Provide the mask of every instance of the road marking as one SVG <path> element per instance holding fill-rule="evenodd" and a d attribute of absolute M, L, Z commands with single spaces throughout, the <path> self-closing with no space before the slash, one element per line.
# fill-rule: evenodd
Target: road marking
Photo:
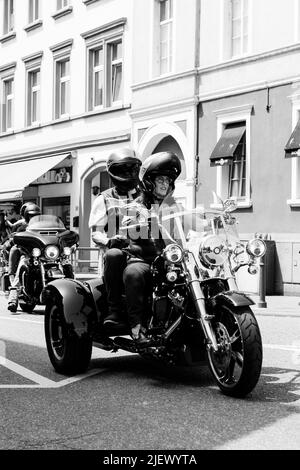
<path fill-rule="evenodd" d="M 58 382 L 54 381 L 32 371 L 6 358 L 7 357 L 0 356 L 0 365 L 33 382 L 36 382 L 33 384 L 28 384 L 0 385 L 0 388 L 60 388 L 75 382 L 82 380 L 86 378 L 100 373 L 107 369 L 92 369 L 83 374 L 77 375 Z"/>
<path fill-rule="evenodd" d="M 300 351 L 300 347 L 284 345 L 268 344 L 263 344 L 263 347 L 269 349 L 285 350 L 288 351 Z"/>
<path fill-rule="evenodd" d="M 47 378 L 8 359 L 4 356 L 0 355 L 0 365 L 25 378 L 35 383 L 33 384 L 6 384 L 0 385 L 0 389 L 10 389 L 37 388 L 41 389 L 54 388 L 60 388 L 85 379 L 91 376 L 99 374 L 108 369 L 102 368 L 98 368 L 92 369 L 83 374 L 67 378 L 58 382 Z M 299 374 L 296 372 L 288 372 L 276 375 L 272 374 L 261 374 L 267 377 L 273 377 L 278 380 L 269 383 L 288 383 L 293 381 L 294 383 L 298 384 L 300 379 L 295 377 Z M 291 351 L 296 352 L 300 352 L 300 348 L 286 345 L 264 344 L 264 348 Z M 93 347 L 93 359 L 103 358 L 103 352 L 106 357 L 110 357 L 111 353 L 105 353 L 105 351 L 100 351 Z M 300 395 L 300 391 L 288 392 L 298 395 Z M 300 399 L 292 404 L 295 405 L 300 403 Z M 32 322 L 32 320 L 24 320 L 22 321 Z M 126 356 L 129 353 L 123 352 Z M 219 388 L 214 386 L 212 388 Z M 40 322 L 33 322 L 35 323 L 40 323 Z"/>
<path fill-rule="evenodd" d="M 43 319 L 40 320 L 42 321 L 31 320 L 24 318 L 23 318 L 19 316 L 14 317 L 10 317 L 0 316 L 0 320 L 13 321 L 29 323 L 38 324 L 43 324 Z"/>

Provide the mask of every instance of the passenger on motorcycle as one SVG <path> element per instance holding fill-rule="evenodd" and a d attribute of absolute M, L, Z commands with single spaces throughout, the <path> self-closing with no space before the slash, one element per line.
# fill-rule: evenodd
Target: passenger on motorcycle
<path fill-rule="evenodd" d="M 126 249 L 127 259 L 123 274 L 123 279 L 125 290 L 128 320 L 131 330 L 131 334 L 138 347 L 144 347 L 149 345 L 150 340 L 145 338 L 142 327 L 147 295 L 151 293 L 151 264 L 170 241 L 165 237 L 163 226 L 159 224 L 163 216 L 172 213 L 178 213 L 184 209 L 177 204 L 172 196 L 175 186 L 175 181 L 181 173 L 181 166 L 179 158 L 173 152 L 160 152 L 147 158 L 141 167 L 140 175 L 142 194 L 132 206 L 132 215 L 122 221 L 127 230 L 127 236 L 129 240 L 129 245 Z M 168 227 L 173 238 L 175 225 Z M 147 231 L 140 225 L 140 231 L 137 227 L 144 222 L 146 222 Z"/>
<path fill-rule="evenodd" d="M 14 313 L 17 310 L 18 304 L 19 272 L 22 265 L 22 261 L 21 252 L 17 245 L 13 245 L 10 250 L 9 257 L 9 274 L 11 286 L 9 295 L 8 300 L 8 310 Z M 24 204 L 21 208 L 20 213 L 22 217 L 15 225 L 16 225 L 14 233 L 25 231 L 28 224 L 31 218 L 37 215 L 41 214 L 40 208 L 35 203 L 29 202 Z"/>
<path fill-rule="evenodd" d="M 133 150 L 126 148 L 122 148 L 109 155 L 107 162 L 107 170 L 111 180 L 113 187 L 103 192 L 97 196 L 93 203 L 89 219 L 89 226 L 92 230 L 92 240 L 101 247 L 104 254 L 104 280 L 106 288 L 108 300 L 109 314 L 105 321 L 113 324 L 117 322 L 117 317 L 122 313 L 122 289 L 119 288 L 122 283 L 122 266 L 125 267 L 126 256 L 120 249 L 126 245 L 126 238 L 119 234 L 119 230 L 121 217 L 121 209 L 140 195 L 140 190 L 138 185 L 139 179 L 138 179 L 141 162 Z"/>

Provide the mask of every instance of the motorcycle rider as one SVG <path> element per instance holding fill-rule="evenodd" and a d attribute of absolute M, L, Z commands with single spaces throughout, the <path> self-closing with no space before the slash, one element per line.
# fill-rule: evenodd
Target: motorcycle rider
<path fill-rule="evenodd" d="M 14 223 L 8 225 L 10 230 L 10 236 L 4 245 L 4 248 L 6 251 L 8 259 L 8 264 L 10 281 L 12 284 L 17 269 L 20 258 L 20 251 L 18 247 L 14 245 L 13 238 L 13 234 L 20 231 L 24 231 L 28 225 L 25 220 L 24 215 L 25 210 L 29 204 L 34 204 L 30 202 L 28 202 L 23 204 L 20 210 L 20 214 L 21 218 Z M 6 219 L 6 223 L 8 222 Z"/>
<path fill-rule="evenodd" d="M 127 234 L 130 240 L 130 245 L 126 250 L 129 255 L 123 274 L 123 279 L 125 290 L 128 320 L 131 330 L 131 334 L 138 347 L 148 347 L 151 341 L 144 337 L 142 328 L 147 292 L 151 290 L 151 273 L 150 266 L 153 261 L 170 241 L 165 238 L 162 225 L 158 232 L 155 227 L 158 221 L 164 215 L 184 210 L 175 201 L 172 195 L 175 188 L 175 182 L 181 172 L 181 164 L 179 158 L 173 152 L 161 152 L 152 155 L 145 160 L 140 171 L 142 194 L 136 201 L 136 206 L 133 210 L 133 217 L 129 217 L 124 222 L 128 229 Z M 150 232 L 140 231 L 140 236 L 136 237 L 136 230 L 133 237 L 130 227 L 144 220 L 151 223 Z M 172 232 L 174 237 L 174 226 Z"/>
<path fill-rule="evenodd" d="M 99 194 L 94 201 L 92 207 L 89 219 L 89 226 L 92 230 L 92 238 L 94 242 L 105 250 L 104 259 L 104 282 L 106 287 L 108 302 L 108 315 L 103 323 L 108 324 L 117 324 L 122 313 L 122 272 L 126 265 L 126 255 L 120 250 L 127 245 L 126 238 L 118 233 L 122 216 L 122 208 L 126 207 L 129 202 L 134 200 L 140 195 L 139 182 L 138 178 L 141 161 L 133 150 L 129 148 L 122 148 L 111 153 L 107 160 L 106 167 L 112 183 L 113 187 Z"/>
<path fill-rule="evenodd" d="M 10 251 L 9 260 L 9 273 L 11 285 L 8 300 L 8 310 L 14 313 L 16 312 L 18 304 L 19 275 L 18 275 L 22 262 L 21 252 L 17 245 L 13 245 Z M 23 218 L 18 221 L 14 231 L 14 233 L 25 231 L 28 224 L 31 218 L 37 215 L 41 214 L 40 208 L 35 203 L 29 202 L 24 204 L 21 208 L 20 213 Z"/>

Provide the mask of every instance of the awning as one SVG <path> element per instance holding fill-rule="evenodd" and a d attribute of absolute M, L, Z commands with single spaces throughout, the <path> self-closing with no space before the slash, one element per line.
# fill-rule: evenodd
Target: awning
<path fill-rule="evenodd" d="M 232 159 L 237 148 L 246 130 L 246 127 L 244 123 L 236 123 L 230 125 L 225 128 L 222 135 L 214 149 L 210 157 L 211 166 L 227 164 Z"/>
<path fill-rule="evenodd" d="M 22 198 L 22 193 L 25 187 L 62 161 L 70 154 L 61 154 L 59 155 L 49 156 L 30 160 L 6 163 L 2 164 L 0 162 L 0 201 L 11 200 Z"/>
<path fill-rule="evenodd" d="M 291 135 L 285 148 L 286 156 L 286 157 L 299 156 L 300 156 L 300 118 L 294 130 Z"/>

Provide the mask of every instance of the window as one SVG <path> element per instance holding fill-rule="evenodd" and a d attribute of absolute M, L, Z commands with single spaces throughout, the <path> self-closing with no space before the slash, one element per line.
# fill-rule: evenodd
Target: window
<path fill-rule="evenodd" d="M 123 49 L 124 45 L 123 40 L 124 26 L 126 22 L 126 18 L 121 18 L 81 34 L 86 43 L 87 49 L 87 80 L 86 107 L 88 111 L 98 110 L 121 105 L 123 98 L 123 79 L 124 71 L 123 56 L 124 54 Z"/>
<path fill-rule="evenodd" d="M 22 58 L 25 66 L 26 76 L 26 110 L 25 125 L 30 126 L 34 125 L 40 122 L 40 88 L 41 66 L 43 54 L 43 50 L 29 55 Z"/>
<path fill-rule="evenodd" d="M 160 55 L 160 73 L 161 75 L 172 71 L 173 53 L 173 0 L 160 0 L 159 4 L 160 30 L 160 41 L 159 45 Z"/>
<path fill-rule="evenodd" d="M 3 80 L 3 100 L 2 123 L 2 132 L 6 132 L 12 129 L 13 125 L 13 111 L 14 89 L 14 78 L 8 78 Z"/>
<path fill-rule="evenodd" d="M 64 59 L 56 61 L 56 72 L 55 95 L 55 119 L 68 115 L 70 110 L 70 58 L 64 58 Z"/>
<path fill-rule="evenodd" d="M 72 13 L 73 9 L 70 0 L 57 0 L 56 3 L 56 10 L 52 16 L 53 20 L 57 20 Z"/>
<path fill-rule="evenodd" d="M 39 19 L 39 0 L 29 0 L 29 23 L 31 23 Z"/>
<path fill-rule="evenodd" d="M 88 108 L 91 110 L 101 107 L 109 107 L 122 100 L 123 57 L 122 44 L 121 38 L 113 41 L 104 41 L 98 46 L 89 50 L 89 88 L 88 92 L 89 98 L 88 102 L 89 102 Z"/>
<path fill-rule="evenodd" d="M 40 70 L 33 70 L 28 72 L 28 90 L 27 111 L 27 125 L 32 125 L 40 121 Z"/>
<path fill-rule="evenodd" d="M 252 206 L 250 195 L 250 167 L 251 151 L 250 132 L 252 105 L 245 105 L 236 108 L 232 108 L 215 112 L 217 116 L 217 144 L 211 156 L 211 162 L 217 164 L 217 170 L 216 193 L 223 199 L 233 197 L 237 199 L 238 207 L 244 208 Z"/>
<path fill-rule="evenodd" d="M 68 6 L 69 6 L 70 1 L 68 0 L 57 0 L 57 10 L 63 9 L 64 8 Z"/>
<path fill-rule="evenodd" d="M 120 41 L 109 45 L 110 54 L 111 74 L 111 98 L 113 103 L 120 101 L 121 97 L 122 73 L 122 42 Z"/>
<path fill-rule="evenodd" d="M 246 194 L 246 136 L 244 132 L 242 139 L 238 145 L 231 162 L 229 165 L 228 190 L 228 197 L 234 197 L 240 200 L 245 198 Z"/>
<path fill-rule="evenodd" d="M 70 72 L 70 60 L 73 41 L 74 40 L 70 39 L 49 47 L 53 54 L 54 62 L 54 109 L 53 114 L 55 119 L 56 119 L 68 116 L 70 112 L 70 94 L 71 90 L 70 85 L 71 85 Z"/>
<path fill-rule="evenodd" d="M 4 16 L 3 33 L 6 34 L 14 30 L 14 1 L 12 0 L 4 0 Z"/>
<path fill-rule="evenodd" d="M 292 207 L 300 207 L 300 154 L 298 146 L 300 145 L 299 139 L 300 131 L 300 97 L 299 93 L 291 97 L 292 105 L 292 116 L 293 132 L 290 138 L 288 143 L 290 147 L 296 147 L 289 152 L 286 152 L 286 156 L 288 157 L 291 162 L 291 197 L 286 203 Z M 294 137 L 292 146 L 291 143 L 292 137 Z"/>
<path fill-rule="evenodd" d="M 234 57 L 243 55 L 248 52 L 248 45 L 249 41 L 248 34 L 248 0 L 231 0 L 231 56 Z"/>
<path fill-rule="evenodd" d="M 103 46 L 98 49 L 94 50 L 91 54 L 92 68 L 91 72 L 92 88 L 91 92 L 92 96 L 92 109 L 103 105 L 103 96 L 104 74 L 104 63 Z"/>

